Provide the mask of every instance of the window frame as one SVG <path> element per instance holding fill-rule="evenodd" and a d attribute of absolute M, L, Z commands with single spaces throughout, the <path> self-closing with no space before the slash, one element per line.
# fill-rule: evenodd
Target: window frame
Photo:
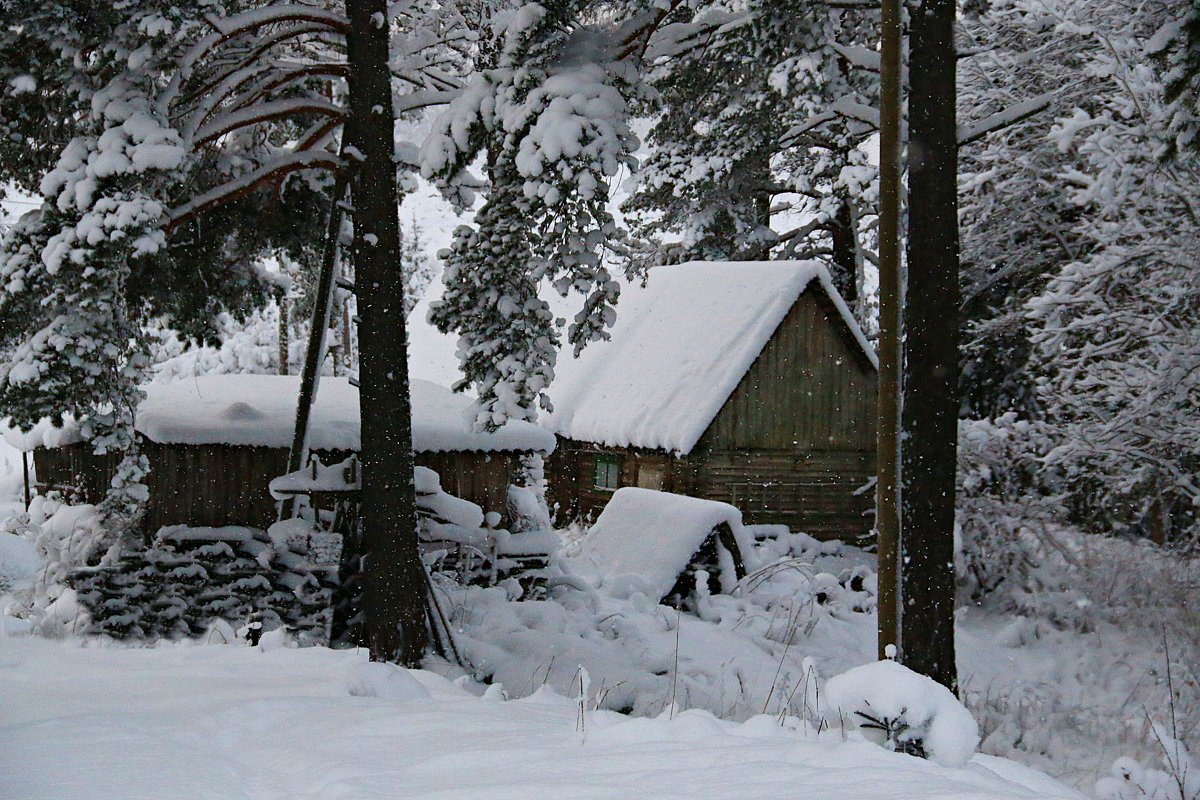
<path fill-rule="evenodd" d="M 594 489 L 607 492 L 614 492 L 621 487 L 621 477 L 623 457 L 621 453 L 601 452 L 594 455 L 592 482 Z M 602 474 L 605 481 L 601 482 Z"/>

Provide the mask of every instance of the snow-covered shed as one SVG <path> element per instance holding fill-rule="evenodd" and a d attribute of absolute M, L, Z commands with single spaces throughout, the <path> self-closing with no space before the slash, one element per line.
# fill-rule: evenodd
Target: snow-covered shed
<path fill-rule="evenodd" d="M 634 487 L 619 488 L 583 538 L 578 552 L 569 558 L 573 569 L 607 592 L 625 595 L 640 591 L 656 601 L 665 600 L 677 605 L 688 603 L 700 580 L 706 583 L 702 590 L 712 594 L 729 592 L 746 573 L 744 556 L 751 552 L 752 538 L 742 525 L 742 514 L 730 504 Z"/>
<path fill-rule="evenodd" d="M 695 262 L 652 268 L 645 287 L 629 286 L 622 292 L 611 340 L 590 345 L 578 359 L 560 356 L 550 394 L 555 409 L 541 423 L 560 440 L 546 467 L 552 498 L 571 515 L 597 515 L 620 487 L 637 486 L 726 502 L 743 511 L 749 524 L 775 523 L 822 538 L 853 538 L 869 532 L 873 494 L 863 489 L 874 473 L 876 364 L 874 352 L 822 266 L 815 262 L 780 261 L 719 263 Z"/>
<path fill-rule="evenodd" d="M 145 523 L 149 531 L 170 523 L 203 526 L 245 525 L 264 528 L 276 519 L 276 505 L 267 488 L 271 480 L 286 472 L 288 451 L 292 439 L 300 379 L 296 376 L 238 374 L 204 376 L 148 385 L 134 423 L 152 468 L 147 480 L 150 496 Z M 470 400 L 439 385 L 423 380 L 412 380 L 413 437 L 417 463 L 438 472 L 444 491 L 505 515 L 509 484 L 522 480 L 524 456 L 548 454 L 556 446 L 554 436 L 536 425 L 513 421 L 493 433 L 472 432 L 465 413 Z M 22 450 L 32 450 L 37 482 L 44 487 L 71 487 L 92 502 L 103 496 L 115 466 L 116 456 L 96 456 L 71 423 L 56 429 L 46 421 L 28 433 L 6 430 L 5 439 Z M 344 378 L 321 378 L 310 418 L 309 445 L 328 465 L 360 449 L 359 392 Z"/>

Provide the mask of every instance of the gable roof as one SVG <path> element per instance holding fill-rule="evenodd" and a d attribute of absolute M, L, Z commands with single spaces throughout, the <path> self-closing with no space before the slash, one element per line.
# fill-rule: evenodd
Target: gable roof
<path fill-rule="evenodd" d="M 646 287 L 625 287 L 620 299 L 611 341 L 590 344 L 577 359 L 561 356 L 549 394 L 556 410 L 544 416 L 542 425 L 563 437 L 611 446 L 640 446 L 685 454 L 691 451 L 779 326 L 796 300 L 812 286 L 827 294 L 872 366 L 876 364 L 874 353 L 821 264 L 810 261 L 775 261 L 771 262 L 692 262 L 651 269 Z"/>
<path fill-rule="evenodd" d="M 300 381 L 299 376 L 244 374 L 219 374 L 146 385 L 146 398 L 139 406 L 134 428 L 149 440 L 163 444 L 220 444 L 288 448 L 292 442 Z M 413 441 L 416 452 L 475 451 L 535 451 L 549 454 L 555 446 L 554 436 L 537 425 L 513 420 L 494 433 L 472 432 L 466 416 L 471 399 L 427 380 L 411 381 L 413 409 Z M 320 450 L 360 450 L 359 393 L 345 378 L 321 377 L 310 416 L 309 447 Z M 4 429 L 6 440 L 15 447 L 28 450 L 38 446 L 57 447 L 81 440 L 78 426 L 71 421 L 56 429 L 46 420 L 28 433 Z"/>

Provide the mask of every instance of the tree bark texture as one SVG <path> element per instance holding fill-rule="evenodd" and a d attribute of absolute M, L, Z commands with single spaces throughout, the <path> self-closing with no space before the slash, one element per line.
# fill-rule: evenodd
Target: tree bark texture
<path fill-rule="evenodd" d="M 900 263 L 901 175 L 900 159 L 901 121 L 901 61 L 902 39 L 901 0 L 882 0 L 881 14 L 880 149 L 879 272 L 879 365 L 877 391 L 877 446 L 876 523 L 878 578 L 877 633 L 878 657 L 884 659 L 890 647 L 899 645 L 898 595 L 899 511 L 898 501 L 899 479 L 898 429 L 899 423 L 900 340 Z"/>
<path fill-rule="evenodd" d="M 953 538 L 958 408 L 959 252 L 957 212 L 956 55 L 953 34 L 955 7 L 953 0 L 924 0 L 911 14 L 909 57 L 909 223 L 907 245 L 907 280 L 904 304 L 904 365 L 901 425 L 901 657 L 906 666 L 956 690 L 954 627 L 955 589 Z"/>
<path fill-rule="evenodd" d="M 410 394 L 403 276 L 401 270 L 398 196 L 393 157 L 393 113 L 388 62 L 387 0 L 345 0 L 350 26 L 347 37 L 350 72 L 350 114 L 347 131 L 353 172 L 351 182 L 354 229 L 353 258 L 360 319 L 359 328 L 362 492 L 365 562 L 364 612 L 366 636 L 372 659 L 417 665 L 428 645 L 425 608 L 426 585 L 418 550 L 414 489 Z"/>

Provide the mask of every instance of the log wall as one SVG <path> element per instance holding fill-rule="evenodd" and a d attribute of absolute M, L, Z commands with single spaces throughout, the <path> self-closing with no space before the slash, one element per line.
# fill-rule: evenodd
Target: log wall
<path fill-rule="evenodd" d="M 276 520 L 276 503 L 268 492 L 269 481 L 287 471 L 287 450 L 280 448 L 219 445 L 165 445 L 143 439 L 142 445 L 151 467 L 147 480 L 150 496 L 143 525 L 150 532 L 167 525 L 214 526 L 240 525 L 264 529 Z M 438 472 L 445 491 L 480 505 L 484 510 L 500 512 L 503 525 L 507 518 L 507 488 L 520 474 L 520 453 L 451 452 L 447 453 L 417 453 L 416 463 Z M 95 456 L 87 443 L 77 443 L 66 447 L 34 450 L 33 458 L 39 487 L 64 490 L 88 503 L 102 500 L 118 460 L 114 455 Z M 319 452 L 322 463 L 331 464 L 348 457 L 349 452 Z"/>
<path fill-rule="evenodd" d="M 597 517 L 613 492 L 594 486 L 596 456 L 602 453 L 621 456 L 620 486 L 644 485 L 647 471 L 662 477 L 662 490 L 727 502 L 740 509 L 749 524 L 782 524 L 820 538 L 857 539 L 871 530 L 874 493 L 863 489 L 875 473 L 875 370 L 844 324 L 831 300 L 822 291 L 808 291 L 799 298 L 690 454 L 678 458 L 659 449 L 602 447 L 586 442 L 562 439 L 546 463 L 552 506 L 557 503 L 559 520 Z"/>

